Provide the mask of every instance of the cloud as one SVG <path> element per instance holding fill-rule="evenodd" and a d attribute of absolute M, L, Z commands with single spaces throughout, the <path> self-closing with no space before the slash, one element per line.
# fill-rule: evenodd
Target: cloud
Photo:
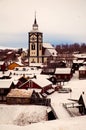
<path fill-rule="evenodd" d="M 0 34 L 2 34 L 0 37 L 0 45 L 2 41 L 3 42 L 6 42 L 6 39 L 11 39 L 12 42 L 12 36 L 15 41 L 20 39 L 20 42 L 22 42 L 21 39 L 21 32 L 22 34 L 26 34 L 32 29 L 32 25 L 34 21 L 35 10 L 37 13 L 37 21 L 39 26 L 39 30 L 45 34 L 49 34 L 50 36 L 52 33 L 52 40 L 54 40 L 53 37 L 53 35 L 58 36 L 55 38 L 58 42 L 59 39 L 57 38 L 61 38 L 60 40 L 62 40 L 62 37 L 59 37 L 59 35 L 64 37 L 64 36 L 69 38 L 73 40 L 74 39 L 75 41 L 75 39 L 79 41 L 79 40 L 86 41 L 86 6 L 86 0 L 0 0 Z M 5 39 L 4 38 L 4 37 L 9 37 Z M 24 39 L 25 41 L 26 43 L 25 37 Z M 18 35 L 19 33 L 20 35 L 20 36 Z M 45 38 L 46 40 L 46 35 Z M 27 40 L 27 37 L 26 38 Z"/>

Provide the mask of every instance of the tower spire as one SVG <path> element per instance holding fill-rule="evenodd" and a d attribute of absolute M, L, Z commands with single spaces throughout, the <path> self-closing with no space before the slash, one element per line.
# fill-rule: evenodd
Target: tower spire
<path fill-rule="evenodd" d="M 35 17 L 33 26 L 33 30 L 36 31 L 38 30 L 38 26 L 36 18 L 36 10 L 35 13 Z"/>
<path fill-rule="evenodd" d="M 37 24 L 36 17 L 36 10 L 35 12 L 35 17 L 34 24 Z"/>

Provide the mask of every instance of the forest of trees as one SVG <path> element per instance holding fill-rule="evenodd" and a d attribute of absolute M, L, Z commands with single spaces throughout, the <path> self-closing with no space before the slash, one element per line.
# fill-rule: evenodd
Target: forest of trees
<path fill-rule="evenodd" d="M 62 44 L 56 45 L 56 49 L 58 53 L 85 53 L 86 51 L 86 43 L 78 44 L 80 43 L 76 43 L 72 44 Z"/>

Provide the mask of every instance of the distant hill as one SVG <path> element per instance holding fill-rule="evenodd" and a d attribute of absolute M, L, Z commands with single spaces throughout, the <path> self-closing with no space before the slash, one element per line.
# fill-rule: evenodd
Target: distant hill
<path fill-rule="evenodd" d="M 0 49 L 17 49 L 19 48 L 8 47 L 4 46 L 0 46 Z"/>
<path fill-rule="evenodd" d="M 0 46 L 0 49 L 4 50 L 7 49 L 17 50 L 20 49 L 20 48 L 15 47 L 17 48 L 12 47 L 2 46 Z M 24 50 L 27 50 L 29 48 L 24 48 L 20 47 Z"/>

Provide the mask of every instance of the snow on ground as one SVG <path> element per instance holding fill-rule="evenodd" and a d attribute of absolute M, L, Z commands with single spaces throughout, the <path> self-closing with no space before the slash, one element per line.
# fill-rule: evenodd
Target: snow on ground
<path fill-rule="evenodd" d="M 2 107 L 4 105 L 0 105 L 0 110 L 3 109 L 4 109 L 4 112 L 1 113 L 1 110 L 0 112 L 1 116 L 0 114 L 0 119 L 1 123 L 0 128 L 2 130 L 16 130 L 14 129 L 19 130 L 29 130 L 27 129 L 34 130 L 45 130 L 43 129 L 50 130 L 86 130 L 86 116 L 82 116 L 70 117 L 70 116 L 67 112 L 65 108 L 64 108 L 62 104 L 65 103 L 71 102 L 72 101 L 68 100 L 70 98 L 75 99 L 79 99 L 79 98 L 83 91 L 86 92 L 86 80 L 79 80 L 78 77 L 78 72 L 76 72 L 73 76 L 73 77 L 70 81 L 65 83 L 63 87 L 67 88 L 71 88 L 72 89 L 72 93 L 60 93 L 56 92 L 48 96 L 48 98 L 51 98 L 51 103 L 59 119 L 50 121 L 46 121 L 42 120 L 44 121 L 38 123 L 34 123 L 30 125 L 22 126 L 18 126 L 18 124 L 14 123 L 16 125 L 13 125 L 12 121 L 14 121 L 16 119 L 20 122 L 18 123 L 22 122 L 18 119 L 21 119 L 21 115 L 20 117 L 19 114 L 21 110 L 17 110 L 16 105 L 15 106 L 15 112 L 13 108 L 11 110 L 11 106 L 10 105 L 10 110 L 8 113 L 7 109 L 4 108 L 8 106 Z M 27 105 L 25 109 L 27 110 L 28 106 Z M 7 118 L 8 122 L 7 123 L 5 118 Z M 28 118 L 28 115 L 26 115 L 24 116 Z M 5 116 L 6 114 L 7 112 L 7 117 Z M 38 111 L 40 110 L 37 107 Z M 75 108 L 75 112 L 77 111 Z M 30 112 L 29 108 L 28 111 Z M 21 109 L 21 107 L 18 108 Z M 41 115 L 41 114 L 42 113 L 38 114 Z M 11 114 L 14 113 L 13 115 Z M 18 117 L 17 115 L 18 113 Z M 32 116 L 33 118 L 33 115 Z M 16 118 L 17 117 L 19 118 Z M 27 121 L 28 123 L 28 120 Z"/>
<path fill-rule="evenodd" d="M 47 113 L 47 107 L 43 106 L 36 106 L 32 105 L 32 106 L 27 105 L 29 106 L 25 105 L 27 106 L 23 105 L 9 105 L 11 106 L 7 105 L 0 105 L 0 124 L 10 124 L 21 125 L 19 126 L 23 125 L 27 125 L 31 123 L 35 123 L 37 122 L 44 121 L 48 120 Z"/>
<path fill-rule="evenodd" d="M 65 120 L 61 119 L 61 120 L 48 121 L 39 123 L 35 123 L 30 125 L 24 126 L 9 125 L 0 125 L 0 129 L 3 130 L 86 130 L 86 116 L 84 116 L 80 117 L 70 118 Z"/>

